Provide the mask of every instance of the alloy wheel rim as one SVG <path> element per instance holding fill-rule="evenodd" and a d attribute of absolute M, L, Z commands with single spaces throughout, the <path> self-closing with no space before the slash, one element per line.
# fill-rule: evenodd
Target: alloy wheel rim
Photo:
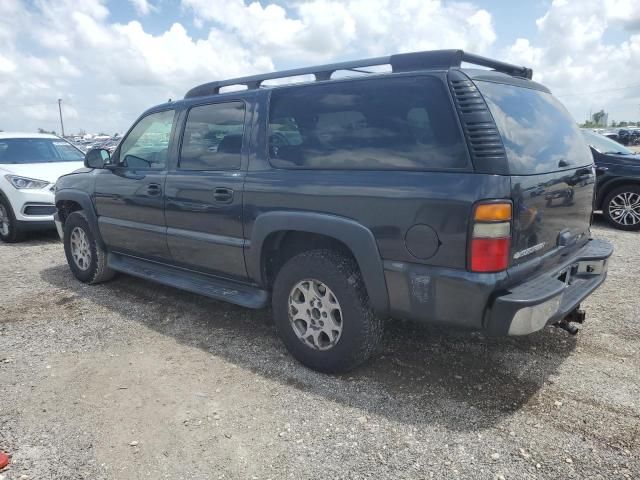
<path fill-rule="evenodd" d="M 295 334 L 304 344 L 313 349 L 322 351 L 331 349 L 339 342 L 343 329 L 343 320 L 342 311 L 336 296 L 328 286 L 322 282 L 314 279 L 306 279 L 299 282 L 293 287 L 289 296 L 289 318 L 291 326 Z"/>
<path fill-rule="evenodd" d="M 8 213 L 4 205 L 0 205 L 0 233 L 4 236 L 8 236 L 9 234 L 10 229 L 9 218 Z"/>
<path fill-rule="evenodd" d="M 640 223 L 640 194 L 632 192 L 622 192 L 611 199 L 608 208 L 610 217 L 617 223 L 623 226 L 634 226 Z"/>
<path fill-rule="evenodd" d="M 84 271 L 89 268 L 91 260 L 91 251 L 88 238 L 84 230 L 79 227 L 75 227 L 72 231 L 70 239 L 70 243 L 71 251 L 74 262 L 78 268 Z"/>

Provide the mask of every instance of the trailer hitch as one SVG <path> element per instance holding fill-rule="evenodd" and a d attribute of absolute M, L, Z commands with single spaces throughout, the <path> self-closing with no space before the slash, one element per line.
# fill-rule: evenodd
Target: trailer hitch
<path fill-rule="evenodd" d="M 554 326 L 562 329 L 566 331 L 572 335 L 576 335 L 579 330 L 577 326 L 572 323 L 582 324 L 585 320 L 586 316 L 586 312 L 578 307 L 577 307 L 569 313 L 569 314 L 559 321 L 553 324 Z"/>

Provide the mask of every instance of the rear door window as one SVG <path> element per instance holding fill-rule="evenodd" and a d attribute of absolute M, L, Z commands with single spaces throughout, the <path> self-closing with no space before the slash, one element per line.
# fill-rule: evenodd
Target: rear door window
<path fill-rule="evenodd" d="M 463 169 L 468 167 L 466 149 L 445 87 L 439 79 L 425 76 L 345 81 L 277 89 L 271 95 L 269 127 L 269 158 L 274 166 L 282 168 L 396 170 L 422 170 Z"/>
<path fill-rule="evenodd" d="M 511 85 L 477 80 L 476 84 L 483 95 L 495 120 L 505 148 L 509 165 L 510 175 L 526 175 L 546 173 L 592 164 L 592 156 L 574 119 L 559 101 L 549 93 Z"/>
<path fill-rule="evenodd" d="M 243 138 L 245 111 L 244 103 L 238 101 L 192 107 L 189 111 L 184 132 L 180 156 L 179 168 L 183 170 L 228 170 L 239 169 L 241 165 L 241 151 Z"/>

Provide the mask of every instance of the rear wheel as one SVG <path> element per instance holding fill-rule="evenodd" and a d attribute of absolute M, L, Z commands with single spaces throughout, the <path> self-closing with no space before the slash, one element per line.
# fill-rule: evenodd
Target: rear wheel
<path fill-rule="evenodd" d="M 377 349 L 383 334 L 383 321 L 375 316 L 369 305 L 367 294 L 355 261 L 351 258 L 331 250 L 322 249 L 304 252 L 290 259 L 279 271 L 273 289 L 273 308 L 275 324 L 279 335 L 292 355 L 303 364 L 315 370 L 330 373 L 335 373 L 347 371 L 366 361 Z"/>
<path fill-rule="evenodd" d="M 13 243 L 18 242 L 24 239 L 24 232 L 20 230 L 12 208 L 9 202 L 4 198 L 0 196 L 0 239 L 7 243 Z"/>
<path fill-rule="evenodd" d="M 106 253 L 97 242 L 89 225 L 86 215 L 81 211 L 77 211 L 70 214 L 66 220 L 64 227 L 64 248 L 66 257 L 71 270 L 76 278 L 85 283 L 93 284 L 103 282 L 109 280 L 114 276 L 115 272 L 108 267 Z"/>
<path fill-rule="evenodd" d="M 606 196 L 603 203 L 602 210 L 606 220 L 614 227 L 620 229 L 630 231 L 640 230 L 640 187 L 633 185 L 626 185 L 615 189 Z"/>

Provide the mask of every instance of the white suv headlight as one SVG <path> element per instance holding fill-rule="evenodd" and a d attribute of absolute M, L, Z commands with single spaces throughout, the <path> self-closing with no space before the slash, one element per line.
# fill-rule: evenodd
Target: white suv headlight
<path fill-rule="evenodd" d="M 35 179 L 13 175 L 5 175 L 5 178 L 17 189 L 41 189 L 49 185 L 49 182 L 47 181 Z"/>

